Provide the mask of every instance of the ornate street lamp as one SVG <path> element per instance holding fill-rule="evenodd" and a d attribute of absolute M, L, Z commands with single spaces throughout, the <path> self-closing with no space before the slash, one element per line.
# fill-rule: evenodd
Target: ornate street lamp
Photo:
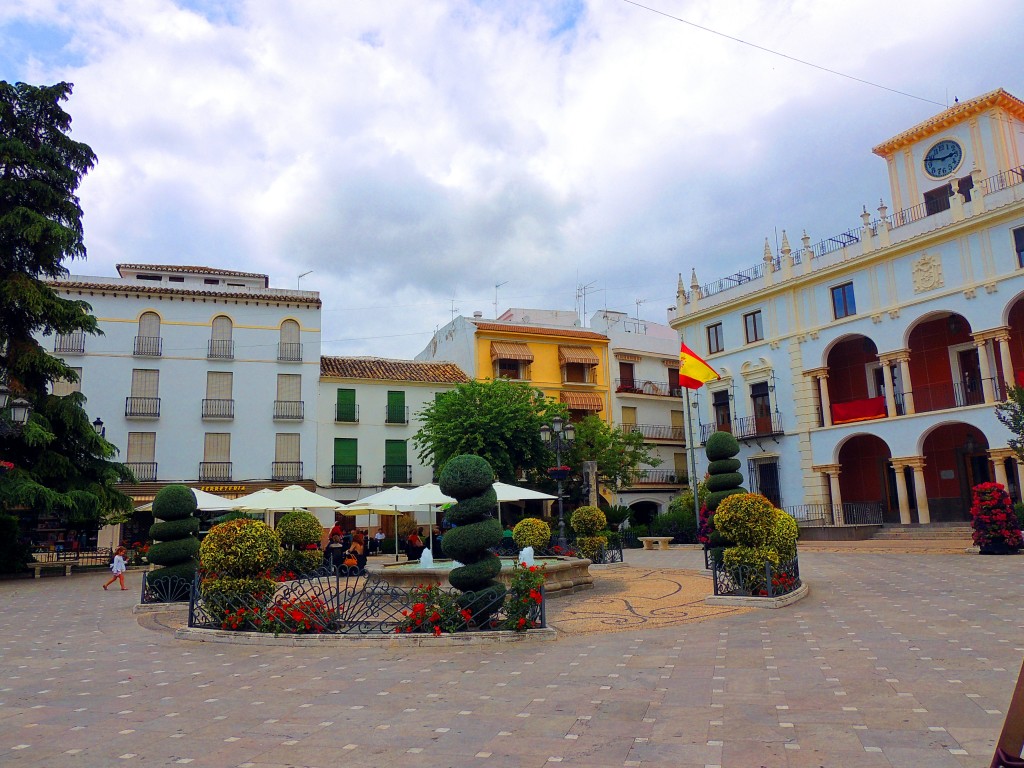
<path fill-rule="evenodd" d="M 18 425 L 23 425 L 27 422 L 31 407 L 30 403 L 26 400 L 19 398 L 10 403 L 10 419 L 13 424 Z"/>
<path fill-rule="evenodd" d="M 97 417 L 92 424 L 97 434 L 101 437 L 105 437 L 105 428 L 104 423 L 101 418 Z"/>
<path fill-rule="evenodd" d="M 562 451 L 570 449 L 575 440 L 575 429 L 572 423 L 566 422 L 559 416 L 555 416 L 550 426 L 544 424 L 540 429 L 540 434 L 543 442 L 550 444 L 555 452 L 556 460 L 556 467 L 549 469 L 548 474 L 557 482 L 558 510 L 558 545 L 564 549 L 568 544 L 566 537 L 563 504 L 563 481 L 568 477 L 569 468 L 562 465 Z"/>

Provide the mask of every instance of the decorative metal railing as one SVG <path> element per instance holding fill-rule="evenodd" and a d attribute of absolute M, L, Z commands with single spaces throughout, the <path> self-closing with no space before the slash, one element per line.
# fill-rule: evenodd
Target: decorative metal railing
<path fill-rule="evenodd" d="M 409 424 L 409 407 L 405 406 L 386 406 L 385 421 L 386 424 Z"/>
<path fill-rule="evenodd" d="M 208 353 L 207 357 L 210 359 L 234 359 L 234 339 L 210 339 L 208 345 Z"/>
<path fill-rule="evenodd" d="M 765 416 L 751 416 L 733 419 L 731 426 L 732 434 L 739 439 L 745 439 L 783 434 L 781 413 L 777 411 Z"/>
<path fill-rule="evenodd" d="M 798 558 L 794 557 L 792 561 L 775 567 L 770 561 L 766 562 L 763 568 L 751 566 L 735 566 L 731 567 L 712 561 L 713 595 L 734 596 L 779 597 L 792 592 L 801 586 Z"/>
<path fill-rule="evenodd" d="M 199 466 L 199 479 L 205 481 L 219 482 L 232 480 L 232 462 L 201 462 Z"/>
<path fill-rule="evenodd" d="M 158 577 L 159 571 L 148 571 L 143 573 L 140 602 L 143 604 L 189 602 L 194 583 L 192 579 L 186 579 L 178 576 Z"/>
<path fill-rule="evenodd" d="M 235 403 L 234 399 L 203 399 L 202 404 L 202 418 L 207 419 L 234 419 L 234 407 Z"/>
<path fill-rule="evenodd" d="M 350 405 L 343 405 L 337 404 L 336 411 L 335 422 L 359 423 L 359 408 L 358 404 Z"/>
<path fill-rule="evenodd" d="M 677 442 L 685 442 L 685 427 L 680 426 L 641 424 L 622 424 L 620 429 L 624 432 L 640 432 L 646 440 L 663 440 Z"/>
<path fill-rule="evenodd" d="M 160 415 L 160 405 L 161 399 L 158 397 L 136 397 L 128 396 L 126 399 L 125 417 L 129 418 L 158 418 Z"/>
<path fill-rule="evenodd" d="M 633 379 L 615 379 L 616 393 L 640 394 L 667 397 L 681 397 L 681 389 L 677 383 L 631 378 Z"/>
<path fill-rule="evenodd" d="M 332 484 L 361 484 L 361 465 L 338 465 L 332 465 Z"/>
<path fill-rule="evenodd" d="M 279 342 L 277 360 L 285 362 L 301 362 L 303 358 L 302 342 Z"/>
<path fill-rule="evenodd" d="M 162 356 L 162 338 L 158 336 L 157 337 L 145 336 L 136 336 L 134 340 L 134 345 L 133 354 L 136 356 Z"/>
<path fill-rule="evenodd" d="M 58 562 L 70 562 L 83 566 L 106 566 L 113 555 L 111 548 L 98 548 L 76 549 L 33 550 L 32 554 L 34 561 L 43 563 Z"/>
<path fill-rule="evenodd" d="M 276 461 L 272 463 L 272 479 L 276 481 L 298 481 L 302 479 L 303 473 L 303 462 L 299 461 Z"/>
<path fill-rule="evenodd" d="M 77 331 L 67 334 L 58 334 L 55 339 L 54 348 L 54 352 L 60 354 L 84 354 L 85 350 L 85 333 L 81 331 Z"/>
<path fill-rule="evenodd" d="M 883 507 L 881 502 L 845 502 L 841 504 L 824 503 L 788 506 L 783 509 L 795 519 L 800 527 L 829 527 L 859 525 L 883 525 Z"/>
<path fill-rule="evenodd" d="M 300 400 L 295 401 L 281 400 L 274 400 L 273 418 L 277 420 L 304 420 L 304 401 Z"/>
<path fill-rule="evenodd" d="M 276 583 L 272 589 L 262 593 L 216 593 L 203 587 L 198 577 L 190 590 L 188 627 L 279 634 L 314 633 L 318 634 L 391 635 L 396 633 L 430 631 L 429 614 L 421 625 L 416 623 L 417 603 L 422 597 L 413 591 L 397 588 L 375 575 L 354 575 L 331 568 L 323 568 L 300 578 Z M 448 630 L 467 631 L 508 628 L 509 604 L 495 605 L 493 595 L 487 592 L 465 593 L 439 587 L 435 594 L 438 604 L 467 606 L 466 613 L 454 612 L 448 623 Z M 530 607 L 528 621 L 533 628 L 546 627 L 543 587 L 540 602 Z"/>
<path fill-rule="evenodd" d="M 412 482 L 412 469 L 411 465 L 403 464 L 404 465 L 387 464 L 383 466 L 383 483 L 390 483 L 408 484 Z"/>
<path fill-rule="evenodd" d="M 125 466 L 132 471 L 137 482 L 152 482 L 157 480 L 158 463 L 154 462 L 125 462 Z"/>
<path fill-rule="evenodd" d="M 700 424 L 700 441 L 702 444 L 707 442 L 711 435 L 717 431 L 721 431 L 731 433 L 734 431 L 732 422 L 728 421 L 719 424 L 713 423 Z"/>
<path fill-rule="evenodd" d="M 632 472 L 630 478 L 630 486 L 658 484 L 659 485 L 668 484 L 684 484 L 688 482 L 688 476 L 684 473 L 680 473 L 675 470 L 664 469 L 643 469 Z"/>

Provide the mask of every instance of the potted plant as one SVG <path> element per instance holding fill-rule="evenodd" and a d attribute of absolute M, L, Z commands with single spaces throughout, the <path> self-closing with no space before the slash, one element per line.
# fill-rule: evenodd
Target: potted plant
<path fill-rule="evenodd" d="M 547 473 L 552 480 L 564 480 L 568 478 L 570 471 L 570 467 L 566 465 L 557 466 L 548 468 Z"/>
<path fill-rule="evenodd" d="M 978 545 L 981 554 L 1015 554 L 1022 546 L 1021 525 L 1015 513 L 1009 496 L 1002 485 L 997 483 L 982 483 L 972 488 L 972 505 L 971 510 L 973 534 L 973 542 Z"/>

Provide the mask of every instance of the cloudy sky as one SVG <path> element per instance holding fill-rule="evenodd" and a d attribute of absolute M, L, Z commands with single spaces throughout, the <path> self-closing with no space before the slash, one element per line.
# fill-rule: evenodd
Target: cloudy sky
<path fill-rule="evenodd" d="M 1024 5 L 1017 0 L 865 0 L 857 4 L 804 0 L 644 0 L 645 7 L 623 0 L 7 0 L 0 5 L 0 79 L 40 84 L 72 81 L 73 137 L 92 145 L 100 161 L 81 186 L 89 261 L 70 265 L 76 274 L 113 275 L 118 262 L 195 264 L 268 273 L 275 287 L 295 287 L 297 278 L 323 296 L 323 353 L 413 357 L 453 313 L 491 315 L 508 307 L 574 309 L 579 285 L 587 286 L 587 313 L 605 306 L 664 323 L 680 272 L 708 281 L 759 262 L 765 240 L 786 229 L 795 244 L 804 228 L 815 241 L 858 225 L 862 204 L 874 209 L 889 194 L 884 164 L 869 148 L 950 104 L 1001 86 L 1024 98 Z M 786 59 L 731 38 L 788 55 Z"/>

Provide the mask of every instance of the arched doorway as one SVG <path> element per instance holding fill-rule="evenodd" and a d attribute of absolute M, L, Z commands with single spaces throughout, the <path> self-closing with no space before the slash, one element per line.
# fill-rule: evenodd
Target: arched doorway
<path fill-rule="evenodd" d="M 844 508 L 844 520 L 848 523 L 855 523 L 859 519 L 868 519 L 868 513 L 881 507 L 883 521 L 887 523 L 899 523 L 899 514 L 895 486 L 895 474 L 890 463 L 891 451 L 885 441 L 875 435 L 859 434 L 848 438 L 840 448 L 838 458 L 841 469 L 839 479 L 841 496 Z"/>
<path fill-rule="evenodd" d="M 632 521 L 637 524 L 649 525 L 660 512 L 660 507 L 655 501 L 636 501 L 629 506 L 632 511 Z"/>
<path fill-rule="evenodd" d="M 973 343 L 971 326 L 963 316 L 954 312 L 930 316 L 913 327 L 908 337 L 909 363 L 915 409 L 918 413 L 984 403 L 983 386 L 978 348 Z"/>
<path fill-rule="evenodd" d="M 838 424 L 882 418 L 886 415 L 885 392 L 883 374 L 879 363 L 877 346 L 873 340 L 863 335 L 853 335 L 838 342 L 829 350 L 826 360 L 829 375 L 827 380 L 832 424 Z"/>
<path fill-rule="evenodd" d="M 983 432 L 974 426 L 964 423 L 950 423 L 937 426 L 924 437 L 922 451 L 925 461 L 924 474 L 932 522 L 970 521 L 971 489 L 979 483 L 993 481 L 995 477 L 988 453 L 989 444 Z"/>

